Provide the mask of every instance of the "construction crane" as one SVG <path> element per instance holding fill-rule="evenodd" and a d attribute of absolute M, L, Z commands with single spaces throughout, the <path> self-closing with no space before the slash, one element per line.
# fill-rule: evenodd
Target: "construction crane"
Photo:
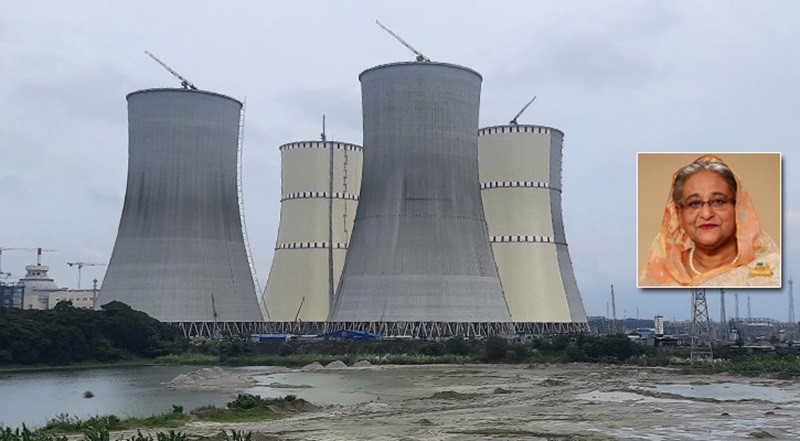
<path fill-rule="evenodd" d="M 528 103 L 524 105 L 522 109 L 513 117 L 509 123 L 511 125 L 518 125 L 517 119 L 521 116 L 524 111 L 534 102 L 537 97 L 535 95 Z"/>
<path fill-rule="evenodd" d="M 197 90 L 198 88 L 192 83 L 170 67 L 154 55 L 148 51 L 145 51 L 145 53 L 167 70 L 169 72 L 180 80 L 181 80 L 181 85 L 184 89 L 188 89 Z"/>
<path fill-rule="evenodd" d="M 9 247 L 0 247 L 0 276 L 7 275 L 11 276 L 11 273 L 6 273 L 2 271 L 2 255 L 4 251 L 34 251 L 38 250 L 35 248 L 31 248 Z"/>
<path fill-rule="evenodd" d="M 37 254 L 37 261 L 36 265 L 41 267 L 41 257 L 43 252 L 50 252 L 59 251 L 56 249 L 50 249 L 36 248 Z"/>
<path fill-rule="evenodd" d="M 305 296 L 303 296 L 299 305 L 294 321 L 297 322 L 298 322 L 300 313 L 305 300 Z"/>
<path fill-rule="evenodd" d="M 105 266 L 108 264 L 102 263 L 78 262 L 67 262 L 68 266 L 77 268 L 77 289 L 80 289 L 81 281 L 81 271 L 83 267 L 88 266 Z"/>
<path fill-rule="evenodd" d="M 376 24 L 387 32 L 415 54 L 417 62 L 431 62 L 431 60 L 408 43 L 398 35 L 384 25 L 378 20 L 376 20 Z"/>

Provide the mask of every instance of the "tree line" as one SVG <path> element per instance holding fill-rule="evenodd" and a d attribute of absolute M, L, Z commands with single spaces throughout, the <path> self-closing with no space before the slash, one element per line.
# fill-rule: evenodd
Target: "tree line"
<path fill-rule="evenodd" d="M 0 366 L 19 365 L 65 365 L 90 362 L 111 362 L 139 358 L 149 358 L 185 352 L 190 346 L 188 341 L 176 327 L 161 322 L 120 302 L 111 302 L 96 310 L 74 308 L 70 301 L 61 301 L 51 310 L 27 310 L 12 308 L 0 308 Z"/>

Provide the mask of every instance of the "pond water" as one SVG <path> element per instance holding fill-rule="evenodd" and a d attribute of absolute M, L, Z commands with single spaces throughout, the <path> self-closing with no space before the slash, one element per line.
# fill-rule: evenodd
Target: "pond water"
<path fill-rule="evenodd" d="M 716 384 L 698 385 L 679 384 L 661 385 L 657 385 L 651 389 L 660 392 L 675 394 L 691 398 L 706 398 L 724 401 L 751 400 L 760 400 L 778 403 L 800 402 L 800 394 L 796 391 L 787 390 L 772 386 L 766 386 L 745 384 L 729 383 L 714 383 Z"/>
<path fill-rule="evenodd" d="M 177 376 L 198 370 L 200 366 L 156 366 L 144 367 L 15 373 L 0 374 L 0 426 L 19 427 L 24 424 L 30 427 L 40 427 L 61 413 L 84 419 L 94 416 L 111 414 L 121 417 L 144 417 L 170 411 L 173 405 L 181 405 L 186 412 L 207 405 L 225 406 L 237 393 L 220 391 L 192 391 L 171 389 L 165 385 Z M 403 378 L 388 378 L 384 373 L 365 370 L 334 371 L 328 370 L 305 372 L 301 371 L 269 373 L 270 367 L 253 367 L 225 368 L 229 370 L 254 373 L 258 384 L 243 391 L 269 398 L 292 394 L 318 405 L 337 404 L 346 405 L 372 401 L 388 401 L 407 398 L 390 392 L 394 383 L 409 381 Z M 83 397 L 87 390 L 93 394 L 92 398 Z"/>
<path fill-rule="evenodd" d="M 41 427 L 49 420 L 64 413 L 84 419 L 92 416 L 111 414 L 119 416 L 148 416 L 169 411 L 173 405 L 182 405 L 185 411 L 210 404 L 224 406 L 232 397 L 230 393 L 212 392 L 182 391 L 165 388 L 165 384 L 178 375 L 198 369 L 198 366 L 154 366 L 145 367 L 14 373 L 0 373 L 0 426 L 20 427 L 23 423 L 30 427 Z M 83 397 L 87 390 L 93 394 L 92 398 Z"/>

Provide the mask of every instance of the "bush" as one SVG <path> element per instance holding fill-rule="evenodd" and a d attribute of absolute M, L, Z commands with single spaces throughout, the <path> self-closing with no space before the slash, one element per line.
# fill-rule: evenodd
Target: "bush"
<path fill-rule="evenodd" d="M 460 337 L 452 337 L 445 342 L 445 349 L 447 354 L 460 355 L 468 355 L 472 353 L 472 349 L 469 344 L 464 338 Z"/>
<path fill-rule="evenodd" d="M 434 356 L 445 355 L 445 346 L 438 342 L 425 342 L 419 349 L 419 353 L 425 355 Z"/>
<path fill-rule="evenodd" d="M 485 353 L 484 357 L 484 361 L 489 362 L 495 362 L 504 359 L 507 353 L 509 345 L 508 341 L 504 338 L 497 336 L 487 338 L 484 344 Z"/>

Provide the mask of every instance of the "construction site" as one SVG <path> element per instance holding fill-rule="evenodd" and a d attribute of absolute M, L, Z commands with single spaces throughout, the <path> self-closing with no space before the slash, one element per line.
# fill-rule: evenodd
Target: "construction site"
<path fill-rule="evenodd" d="M 58 288 L 41 261 L 42 253 L 57 250 L 5 247 L 1 251 L 37 251 L 37 263 L 26 267 L 26 277 L 2 282 L 2 305 L 30 309 L 50 309 L 61 300 L 79 307 L 96 308 L 111 301 L 121 301 L 162 321 L 176 324 L 188 337 L 259 334 L 319 335 L 342 330 L 416 338 L 550 335 L 595 332 L 635 332 L 616 321 L 616 312 L 593 322 L 586 313 L 570 256 L 563 213 L 562 160 L 565 133 L 555 127 L 518 122 L 537 97 L 533 96 L 506 124 L 479 127 L 482 75 L 468 67 L 431 60 L 381 23 L 376 23 L 415 55 L 413 60 L 371 66 L 360 74 L 363 127 L 363 144 L 327 140 L 324 115 L 320 139 L 290 140 L 278 147 L 281 154 L 281 191 L 280 222 L 265 286 L 260 285 L 247 234 L 242 195 L 242 154 L 245 118 L 245 102 L 220 93 L 201 89 L 150 52 L 145 53 L 180 82 L 180 87 L 137 90 L 128 94 L 128 165 L 126 190 L 115 244 L 109 262 L 66 262 L 77 271 L 77 289 Z M 693 315 L 686 330 L 673 320 L 667 334 L 656 318 L 648 328 L 660 335 L 678 334 L 700 354 L 710 340 L 795 338 L 792 315 L 784 327 L 774 320 L 743 318 L 738 312 L 728 321 L 723 302 L 718 326 L 709 320 L 704 290 L 692 290 Z M 107 266 L 102 286 L 81 289 L 82 268 Z M 794 312 L 790 281 L 790 314 Z"/>

